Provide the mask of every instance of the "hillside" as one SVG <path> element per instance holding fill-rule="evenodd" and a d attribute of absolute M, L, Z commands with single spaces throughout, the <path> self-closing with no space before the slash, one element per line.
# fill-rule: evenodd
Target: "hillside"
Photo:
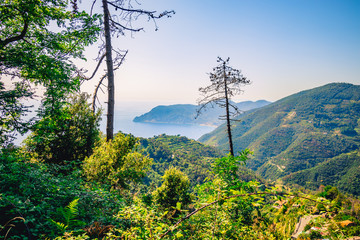
<path fill-rule="evenodd" d="M 218 126 L 223 122 L 218 119 L 219 115 L 224 115 L 224 109 L 219 107 L 210 108 L 203 112 L 199 117 L 200 118 L 195 119 L 196 115 L 197 105 L 187 104 L 178 104 L 174 105 L 165 106 L 161 105 L 154 108 L 151 111 L 140 116 L 135 117 L 133 121 L 136 122 L 166 123 L 179 124 L 192 124 L 207 125 Z M 269 104 L 270 102 L 263 100 L 256 101 L 247 101 L 236 103 L 236 105 L 240 110 L 245 111 L 258 108 Z"/>
<path fill-rule="evenodd" d="M 140 138 L 140 148 L 144 155 L 147 155 L 153 159 L 153 165 L 145 180 L 148 185 L 151 182 L 159 185 L 166 170 L 171 167 L 175 167 L 185 173 L 189 178 L 192 186 L 203 183 L 205 178 L 210 176 L 209 173 L 215 158 L 219 158 L 225 156 L 217 148 L 205 145 L 199 142 L 183 136 L 171 136 L 164 134 L 150 138 Z M 259 182 L 264 182 L 254 172 L 245 168 L 240 168 L 241 178 L 246 181 L 255 180 Z"/>
<path fill-rule="evenodd" d="M 266 178 L 273 180 L 307 169 L 318 168 L 310 171 L 315 172 L 327 164 L 327 168 L 332 170 L 327 172 L 327 177 L 332 178 L 336 175 L 337 165 L 332 163 L 344 158 L 342 154 L 350 153 L 359 149 L 360 139 L 360 86 L 343 83 L 334 83 L 298 93 L 282 99 L 239 118 L 241 121 L 233 124 L 233 137 L 235 152 L 247 148 L 254 150 L 254 156 L 247 166 Z M 218 146 L 222 149 L 227 149 L 227 134 L 223 125 L 212 132 L 203 136 L 199 140 L 207 144 Z M 359 161 L 345 161 L 342 175 L 348 175 L 355 168 L 360 166 Z M 330 182 L 345 190 L 345 186 L 340 184 L 341 179 Z M 360 183 L 353 181 L 348 188 L 360 188 Z M 319 179 L 314 178 L 308 180 L 316 182 L 315 185 L 319 185 Z M 300 179 L 295 175 L 292 179 Z M 303 186 L 305 182 L 297 182 Z"/>
<path fill-rule="evenodd" d="M 359 166 L 360 168 L 360 150 L 358 149 L 349 153 L 345 153 L 325 161 L 312 168 L 293 173 L 287 176 L 282 179 L 284 183 L 289 184 L 295 184 L 300 185 L 313 190 L 318 189 L 320 185 L 328 185 L 337 186 L 341 189 L 345 191 L 354 195 L 360 195 L 360 175 Z"/>

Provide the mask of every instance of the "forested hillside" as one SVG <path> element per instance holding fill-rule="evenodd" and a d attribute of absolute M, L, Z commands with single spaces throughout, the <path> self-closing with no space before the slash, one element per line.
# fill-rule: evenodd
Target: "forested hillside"
<path fill-rule="evenodd" d="M 161 176 L 163 176 L 166 170 L 172 167 L 176 167 L 188 176 L 192 187 L 204 183 L 205 178 L 210 176 L 211 167 L 213 164 L 215 159 L 225 156 L 224 152 L 221 151 L 214 147 L 209 146 L 188 138 L 181 136 L 169 136 L 164 134 L 150 138 L 140 138 L 140 145 L 139 149 L 146 155 L 153 159 L 153 164 L 149 172 L 144 180 L 146 184 L 156 183 L 154 184 L 159 185 L 161 181 Z M 240 165 L 239 172 L 242 180 L 246 181 L 257 180 L 259 183 L 264 181 L 252 171 Z"/>
<path fill-rule="evenodd" d="M 224 109 L 214 105 L 214 108 L 210 108 L 203 112 L 199 117 L 195 119 L 197 112 L 198 106 L 190 104 L 175 104 L 177 105 L 162 106 L 158 106 L 154 108 L 149 112 L 142 115 L 134 118 L 134 122 L 144 122 L 161 123 L 184 124 L 196 124 L 205 125 L 218 126 L 223 122 L 217 118 L 220 116 L 224 115 L 225 111 Z M 259 100 L 257 101 L 246 101 L 237 103 L 233 103 L 242 111 L 246 111 L 264 106 L 271 103 L 265 100 Z"/>
<path fill-rule="evenodd" d="M 320 169 L 320 163 L 327 162 L 327 168 L 332 169 L 326 174 L 329 179 L 335 177 L 337 170 L 337 166 L 331 163 L 338 159 L 343 159 L 342 154 L 351 153 L 359 148 L 360 140 L 360 86 L 343 83 L 334 83 L 298 93 L 282 99 L 239 118 L 241 122 L 235 122 L 232 129 L 235 149 L 239 151 L 246 148 L 254 150 L 254 157 L 246 165 L 267 179 L 275 180 L 293 173 L 318 166 Z M 227 137 L 225 133 L 225 125 L 198 139 L 202 142 L 217 146 L 223 149 L 227 149 Z M 339 183 L 339 181 L 329 181 L 332 183 L 355 194 L 357 192 L 349 189 L 360 189 L 358 181 L 351 181 L 347 187 Z M 357 162 L 353 163 L 347 162 L 347 166 L 342 168 L 346 176 L 350 170 L 359 166 Z M 322 182 L 311 182 L 315 185 L 319 186 Z M 292 178 L 294 182 L 301 183 Z M 312 181 L 317 178 L 307 179 Z"/>
<path fill-rule="evenodd" d="M 360 170 L 359 172 L 360 164 L 360 153 L 359 149 L 348 153 L 344 153 L 337 156 L 329 159 L 323 162 L 312 168 L 296 172 L 291 174 L 287 176 L 282 179 L 284 183 L 291 184 L 297 184 L 305 187 L 309 189 L 317 189 L 321 185 L 328 185 L 337 186 L 344 191 L 356 195 L 360 196 Z"/>
<path fill-rule="evenodd" d="M 163 176 L 166 170 L 172 167 L 176 167 L 188 176 L 193 187 L 197 184 L 202 183 L 209 173 L 208 173 L 215 158 L 223 157 L 223 155 L 220 151 L 213 147 L 204 145 L 197 141 L 180 136 L 173 136 L 162 135 L 151 138 L 140 138 L 140 147 L 145 155 L 147 155 L 153 159 L 152 169 L 147 176 L 145 182 L 155 181 L 158 186 L 161 181 L 161 176 Z"/>

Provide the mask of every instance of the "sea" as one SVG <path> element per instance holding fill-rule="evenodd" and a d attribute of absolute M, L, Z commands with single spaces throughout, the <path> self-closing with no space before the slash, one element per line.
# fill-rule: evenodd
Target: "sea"
<path fill-rule="evenodd" d="M 155 123 L 147 123 L 133 122 L 133 119 L 137 116 L 139 116 L 149 111 L 154 107 L 161 104 L 135 102 L 137 103 L 122 103 L 118 104 L 115 109 L 114 120 L 114 131 L 115 133 L 120 131 L 124 133 L 130 133 L 137 137 L 142 137 L 147 138 L 152 137 L 163 134 L 170 135 L 176 135 L 185 136 L 192 139 L 196 140 L 205 134 L 211 132 L 216 127 L 208 126 L 185 124 L 177 124 Z M 106 114 L 103 114 L 101 123 L 100 124 L 100 130 L 106 133 Z"/>
<path fill-rule="evenodd" d="M 137 116 L 139 116 L 149 111 L 153 108 L 159 105 L 168 105 L 170 104 L 165 104 L 150 102 L 123 102 L 115 104 L 114 123 L 114 134 L 120 131 L 124 133 L 131 134 L 137 137 L 149 138 L 163 134 L 170 135 L 177 135 L 184 136 L 196 140 L 205 134 L 210 132 L 215 129 L 215 127 L 209 126 L 205 126 L 185 124 L 176 124 L 154 123 L 145 123 L 133 122 L 133 119 Z M 100 122 L 100 129 L 104 134 L 106 131 L 106 111 L 104 110 L 102 115 L 102 119 Z M 25 139 L 28 134 L 23 136 L 17 135 L 15 141 L 14 139 L 14 144 L 21 145 L 22 141 Z"/>

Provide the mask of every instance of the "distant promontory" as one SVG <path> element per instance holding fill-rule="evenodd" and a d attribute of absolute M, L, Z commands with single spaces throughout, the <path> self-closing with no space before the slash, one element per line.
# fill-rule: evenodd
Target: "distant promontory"
<path fill-rule="evenodd" d="M 187 104 L 176 104 L 174 105 L 167 105 L 169 106 L 160 105 L 155 107 L 150 111 L 140 116 L 135 117 L 132 121 L 137 122 L 158 123 L 177 124 L 191 124 L 213 126 L 220 126 L 223 122 L 217 118 L 220 116 L 225 114 L 224 109 L 219 107 L 209 108 L 205 111 L 196 119 L 196 110 L 198 107 L 197 105 Z M 256 101 L 246 101 L 235 103 L 238 108 L 242 111 L 246 111 L 262 107 L 271 103 L 271 102 L 264 100 L 260 100 Z"/>

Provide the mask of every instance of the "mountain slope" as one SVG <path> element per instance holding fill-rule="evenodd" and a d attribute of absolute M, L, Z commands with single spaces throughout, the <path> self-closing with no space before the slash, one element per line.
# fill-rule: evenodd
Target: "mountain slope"
<path fill-rule="evenodd" d="M 187 104 L 178 104 L 174 105 L 165 106 L 161 105 L 154 108 L 151 111 L 140 116 L 135 117 L 133 121 L 136 122 L 168 123 L 177 124 L 194 124 L 209 125 L 218 126 L 223 122 L 217 119 L 220 115 L 224 115 L 224 109 L 219 107 L 210 108 L 205 111 L 196 119 L 196 111 L 198 107 L 197 105 Z M 247 101 L 236 103 L 236 105 L 241 111 L 246 111 L 264 106 L 270 103 L 270 102 L 263 100 L 254 101 Z"/>
<path fill-rule="evenodd" d="M 343 83 L 334 83 L 305 91 L 292 95 L 240 117 L 241 122 L 236 122 L 233 126 L 233 139 L 235 151 L 239 151 L 247 147 L 254 151 L 253 159 L 248 163 L 248 167 L 258 172 L 261 176 L 274 180 L 302 170 L 313 168 L 319 164 L 342 154 L 351 152 L 359 148 L 360 142 L 360 86 Z M 212 132 L 201 137 L 199 141 L 217 146 L 223 149 L 228 149 L 225 126 L 221 126 Z"/>
<path fill-rule="evenodd" d="M 295 184 L 303 186 L 313 190 L 318 189 L 320 185 L 327 185 L 338 186 L 342 190 L 350 193 L 356 195 L 360 195 L 360 150 L 358 149 L 348 153 L 341 154 L 324 162 L 323 162 L 312 168 L 297 172 L 286 176 L 282 179 L 284 183 L 289 184 Z"/>
<path fill-rule="evenodd" d="M 167 169 L 171 167 L 176 167 L 188 176 L 192 186 L 203 183 L 206 177 L 211 176 L 211 170 L 214 159 L 223 157 L 224 155 L 216 148 L 209 146 L 207 146 L 197 141 L 181 136 L 171 136 L 164 134 L 150 138 L 140 138 L 140 148 L 144 155 L 150 156 L 153 160 L 152 168 L 147 175 L 145 182 L 149 184 L 151 182 L 157 185 L 160 185 L 162 181 L 162 177 Z M 254 172 L 244 167 L 241 167 L 239 172 L 243 181 L 257 180 L 259 182 L 263 182 L 263 179 L 259 178 Z"/>

